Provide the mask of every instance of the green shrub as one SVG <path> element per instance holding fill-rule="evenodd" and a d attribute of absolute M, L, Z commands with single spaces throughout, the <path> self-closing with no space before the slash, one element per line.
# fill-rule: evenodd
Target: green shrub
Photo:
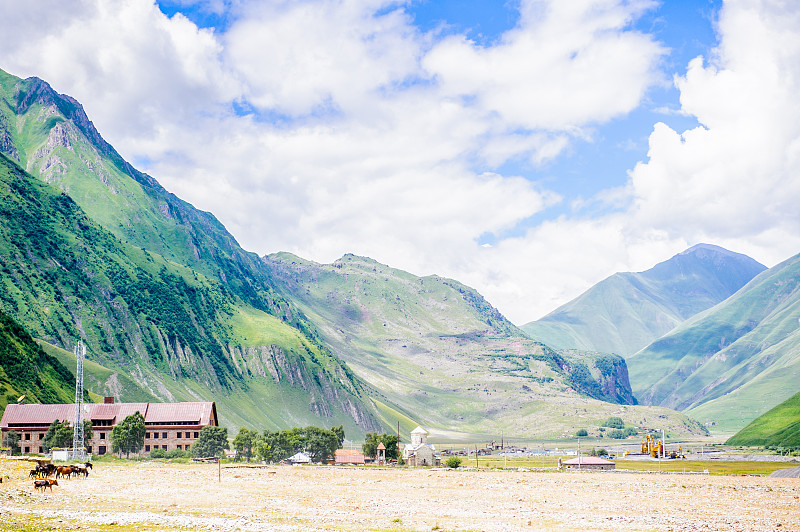
<path fill-rule="evenodd" d="M 446 461 L 446 466 L 453 469 L 459 468 L 462 462 L 461 458 L 456 456 L 450 456 Z"/>
<path fill-rule="evenodd" d="M 579 437 L 583 437 L 588 436 L 588 433 L 586 429 L 580 429 L 576 432 L 576 436 Z"/>
<path fill-rule="evenodd" d="M 182 458 L 190 458 L 191 455 L 189 451 L 187 451 L 176 449 L 172 449 L 165 452 L 165 458 L 169 459 Z"/>
<path fill-rule="evenodd" d="M 624 421 L 619 417 L 612 416 L 602 423 L 601 426 L 606 427 L 614 429 L 625 429 Z"/>
<path fill-rule="evenodd" d="M 163 449 L 159 448 L 155 448 L 157 449 L 153 449 L 150 453 L 150 458 L 155 459 L 163 459 L 167 457 L 167 451 Z"/>

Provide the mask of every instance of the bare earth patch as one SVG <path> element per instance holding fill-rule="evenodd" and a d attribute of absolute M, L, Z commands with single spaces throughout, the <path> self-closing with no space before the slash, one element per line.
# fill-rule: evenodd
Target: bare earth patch
<path fill-rule="evenodd" d="M 800 530 L 800 479 L 783 478 L 624 473 L 551 473 L 508 471 L 427 470 L 319 467 L 276 467 L 269 469 L 224 468 L 219 482 L 217 464 L 163 464 L 151 462 L 122 465 L 99 465 L 87 479 L 60 480 L 53 492 L 37 493 L 21 467 L 0 464 L 2 476 L 9 475 L 0 486 L 0 530 L 134 530 L 157 531 L 190 530 L 399 530 L 591 530 L 604 531 L 627 530 L 667 531 L 688 530 L 785 531 Z"/>

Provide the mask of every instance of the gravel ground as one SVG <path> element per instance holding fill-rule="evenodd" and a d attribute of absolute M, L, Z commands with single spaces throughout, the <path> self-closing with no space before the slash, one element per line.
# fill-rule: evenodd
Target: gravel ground
<path fill-rule="evenodd" d="M 164 531 L 187 530 L 295 531 L 300 530 L 460 530 L 510 531 L 514 530 L 771 531 L 800 531 L 800 479 L 667 474 L 605 473 L 543 473 L 539 472 L 309 467 L 276 467 L 268 469 L 224 468 L 219 482 L 217 464 L 163 464 L 149 462 L 124 465 L 97 466 L 87 479 L 60 480 L 53 492 L 38 493 L 20 468 L 0 463 L 0 473 L 8 476 L 0 486 L 0 530 L 131 530 Z"/>

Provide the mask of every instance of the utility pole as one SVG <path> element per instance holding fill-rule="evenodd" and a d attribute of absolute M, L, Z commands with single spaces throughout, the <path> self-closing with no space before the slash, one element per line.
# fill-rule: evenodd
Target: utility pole
<path fill-rule="evenodd" d="M 76 380 L 75 403 L 73 422 L 73 444 L 72 455 L 73 459 L 78 459 L 83 460 L 85 457 L 85 439 L 84 428 L 82 419 L 83 407 L 83 363 L 86 352 L 86 348 L 81 340 L 78 346 L 74 347 L 73 352 L 76 357 Z"/>

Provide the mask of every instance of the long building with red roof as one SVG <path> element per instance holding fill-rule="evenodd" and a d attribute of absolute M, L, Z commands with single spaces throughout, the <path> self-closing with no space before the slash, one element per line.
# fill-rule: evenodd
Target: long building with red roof
<path fill-rule="evenodd" d="M 106 402 L 84 404 L 83 419 L 92 421 L 92 439 L 86 442 L 88 452 L 100 455 L 111 452 L 110 434 L 113 427 L 130 415 L 138 411 L 144 416 L 146 431 L 143 452 L 147 453 L 155 449 L 170 450 L 174 449 L 187 450 L 199 436 L 199 432 L 206 426 L 218 426 L 218 419 L 215 402 L 149 403 L 117 403 L 111 398 L 106 398 Z M 12 429 L 20 435 L 19 447 L 23 453 L 44 453 L 42 442 L 49 425 L 56 420 L 73 422 L 75 404 L 8 404 L 5 410 L 0 425 L 0 430 L 4 434 Z"/>

